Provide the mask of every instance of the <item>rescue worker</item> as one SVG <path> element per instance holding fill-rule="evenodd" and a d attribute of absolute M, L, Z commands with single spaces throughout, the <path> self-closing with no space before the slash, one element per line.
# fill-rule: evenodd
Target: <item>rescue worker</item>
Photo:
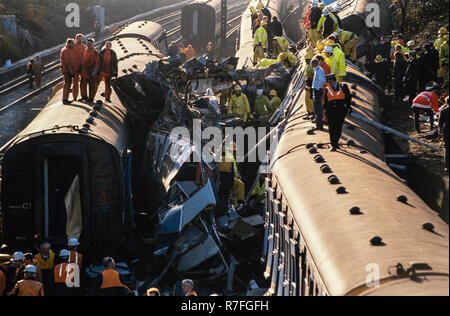
<path fill-rule="evenodd" d="M 327 83 L 324 95 L 324 106 L 329 126 L 329 130 L 331 145 L 330 151 L 336 151 L 339 147 L 339 140 L 342 133 L 342 129 L 347 113 L 351 113 L 351 95 L 347 85 L 346 84 L 342 84 L 336 81 L 336 75 L 333 73 L 326 76 Z"/>
<path fill-rule="evenodd" d="M 376 59 L 375 57 L 375 62 L 376 66 L 374 70 L 374 75 L 375 81 L 383 92 L 384 93 L 389 83 L 391 74 L 390 73 L 389 68 L 386 61 L 381 55 L 377 55 Z"/>
<path fill-rule="evenodd" d="M 331 72 L 332 73 L 336 74 L 338 82 L 342 82 L 344 77 L 346 76 L 345 61 L 345 57 L 343 53 L 339 48 L 330 46 L 326 46 L 323 52 L 326 56 L 325 62 L 329 65 Z"/>
<path fill-rule="evenodd" d="M 279 36 L 283 36 L 283 27 L 281 23 L 279 22 L 277 17 L 275 15 L 272 19 L 272 21 L 269 25 L 269 27 L 274 37 Z"/>
<path fill-rule="evenodd" d="M 257 11 L 257 19 L 253 22 L 252 31 L 253 32 L 252 36 L 254 36 L 255 33 L 258 28 L 260 27 L 263 20 L 264 15 L 261 11 Z"/>
<path fill-rule="evenodd" d="M 439 98 L 437 89 L 438 87 L 436 84 L 432 83 L 412 101 L 412 109 L 414 113 L 414 117 L 415 129 L 418 133 L 421 133 L 420 126 L 420 116 L 424 113 L 429 117 L 430 121 L 430 130 L 433 130 L 434 126 L 434 114 L 439 112 Z"/>
<path fill-rule="evenodd" d="M 83 56 L 82 62 L 81 85 L 81 96 L 83 101 L 93 102 L 96 92 L 97 79 L 97 75 L 96 70 L 99 69 L 99 55 L 98 51 L 94 48 L 94 40 L 91 38 L 87 40 L 88 48 L 84 51 Z M 87 87 L 89 84 L 89 96 Z"/>
<path fill-rule="evenodd" d="M 11 293 L 11 296 L 44 296 L 44 288 L 42 283 L 36 280 L 36 276 L 37 270 L 35 266 L 31 265 L 27 265 L 25 269 L 25 279 L 18 281 L 15 286 Z"/>
<path fill-rule="evenodd" d="M 405 91 L 408 96 L 409 94 L 409 106 L 412 105 L 412 101 L 416 94 L 417 88 L 417 84 L 419 79 L 420 73 L 420 69 L 418 61 L 416 58 L 416 54 L 415 51 L 411 51 L 407 53 L 409 57 L 407 61 L 407 68 L 405 74 L 404 83 L 405 81 Z"/>
<path fill-rule="evenodd" d="M 84 41 L 84 35 L 82 34 L 77 34 L 75 38 L 76 42 L 73 48 L 74 62 L 74 71 L 75 71 L 73 79 L 72 92 L 73 100 L 77 100 L 78 98 L 79 93 L 80 89 L 80 84 L 82 68 L 82 64 L 84 52 L 87 50 L 87 46 L 83 43 Z"/>
<path fill-rule="evenodd" d="M 104 81 L 105 89 L 105 93 L 104 95 L 106 102 L 111 102 L 110 98 L 112 93 L 111 82 L 112 78 L 118 76 L 118 59 L 115 51 L 111 49 L 112 45 L 110 41 L 105 42 L 105 47 L 99 54 L 99 64 L 100 74 L 98 77 L 96 91 L 99 85 L 102 80 Z"/>
<path fill-rule="evenodd" d="M 55 265 L 53 273 L 54 274 L 53 279 L 54 284 L 52 290 L 52 296 L 75 296 L 80 289 L 74 286 L 70 287 L 67 285 L 70 283 L 74 283 L 75 279 L 75 274 L 77 270 L 74 264 L 69 263 L 70 252 L 66 249 L 62 249 L 59 253 L 60 264 Z"/>
<path fill-rule="evenodd" d="M 51 248 L 51 244 L 47 242 L 43 242 L 40 248 L 40 252 L 34 257 L 37 261 L 41 270 L 43 282 L 45 288 L 52 283 L 53 276 L 53 272 L 55 261 L 55 254 Z"/>
<path fill-rule="evenodd" d="M 80 244 L 77 238 L 71 238 L 70 240 L 69 238 L 67 245 L 69 252 L 69 258 L 67 262 L 77 264 L 81 269 L 83 260 L 83 256 L 82 254 L 78 252 L 78 247 Z"/>
<path fill-rule="evenodd" d="M 260 2 L 257 7 L 257 9 L 259 9 L 263 14 L 269 18 L 269 22 L 272 18 L 272 15 L 269 9 L 264 6 L 263 3 Z"/>
<path fill-rule="evenodd" d="M 147 296 L 161 296 L 160 292 L 158 288 L 149 288 L 147 291 Z"/>
<path fill-rule="evenodd" d="M 40 283 L 44 282 L 42 280 L 42 273 L 41 269 L 39 265 L 39 262 L 35 259 L 34 258 L 32 253 L 25 253 L 24 256 L 24 264 L 26 268 L 29 265 L 33 265 L 36 269 L 36 273 L 35 277 L 36 281 L 40 282 Z"/>
<path fill-rule="evenodd" d="M 26 65 L 27 77 L 28 75 L 29 88 L 33 88 L 34 76 L 33 67 L 34 63 L 34 59 L 30 59 Z"/>
<path fill-rule="evenodd" d="M 266 30 L 267 26 L 265 22 L 261 22 L 261 26 L 256 30 L 254 37 L 254 57 L 253 62 L 254 64 L 258 63 L 261 58 L 264 58 L 265 54 L 267 51 L 269 47 L 268 42 L 268 34 Z"/>
<path fill-rule="evenodd" d="M 276 90 L 271 90 L 269 94 L 270 100 L 270 110 L 272 114 L 275 113 L 282 103 L 282 100 L 278 97 L 277 92 Z"/>
<path fill-rule="evenodd" d="M 314 50 L 311 46 L 307 46 L 306 52 L 304 58 L 306 66 L 304 71 L 306 80 L 305 97 L 305 104 L 308 115 L 308 117 L 312 117 L 314 114 L 314 110 L 313 93 L 312 84 L 314 76 L 314 69 L 311 64 L 311 61 L 314 56 Z"/>
<path fill-rule="evenodd" d="M 36 57 L 32 66 L 33 73 L 35 80 L 36 85 L 39 89 L 41 87 L 42 79 L 42 74 L 44 70 L 44 66 L 39 56 L 36 56 Z"/>
<path fill-rule="evenodd" d="M 264 205 L 265 203 L 265 199 L 264 201 L 265 195 L 265 190 L 266 178 L 265 180 L 266 175 L 261 173 L 257 183 L 256 183 L 254 188 L 250 196 L 253 201 L 258 203 L 260 205 Z"/>
<path fill-rule="evenodd" d="M 129 295 L 130 291 L 128 287 L 124 285 L 120 279 L 120 274 L 115 269 L 115 262 L 113 258 L 109 257 L 105 257 L 103 260 L 103 265 L 105 269 L 99 276 L 97 280 L 96 294 L 99 296 L 124 296 Z"/>
<path fill-rule="evenodd" d="M 317 30 L 321 35 L 322 33 L 322 38 L 326 38 L 334 32 L 338 31 L 339 27 L 338 26 L 338 21 L 336 17 L 330 12 L 326 9 L 325 8 L 322 12 L 322 16 L 319 21 L 318 23 Z"/>
<path fill-rule="evenodd" d="M 444 36 L 448 34 L 448 31 L 446 27 L 441 27 L 438 32 L 438 37 L 433 44 L 436 50 L 439 51 L 441 46 L 444 42 L 445 41 Z"/>
<path fill-rule="evenodd" d="M 439 51 L 440 65 L 440 71 L 441 77 L 444 83 L 448 84 L 449 78 L 449 34 L 447 34 L 443 36 L 444 41 L 440 47 Z"/>
<path fill-rule="evenodd" d="M 345 53 L 346 58 L 350 59 L 353 63 L 355 63 L 357 59 L 357 48 L 358 36 L 354 33 L 348 31 L 342 30 L 339 34 L 339 41 L 343 49 L 344 55 Z"/>
<path fill-rule="evenodd" d="M 198 296 L 196 292 L 194 290 L 194 284 L 193 280 L 189 279 L 186 279 L 182 281 L 182 288 L 183 292 L 186 297 L 193 296 Z"/>
<path fill-rule="evenodd" d="M 314 100 L 313 104 L 314 108 L 315 120 L 316 126 L 315 130 L 323 130 L 323 108 L 322 103 L 324 87 L 326 82 L 326 79 L 324 71 L 322 67 L 320 67 L 318 58 L 311 61 L 311 65 L 314 71 L 314 77 L 312 83 L 312 88 Z"/>
<path fill-rule="evenodd" d="M 271 115 L 270 106 L 270 102 L 267 96 L 263 95 L 263 89 L 258 89 L 257 92 L 257 96 L 255 102 L 255 117 L 259 119 L 267 120 L 268 121 L 269 120 Z"/>
<path fill-rule="evenodd" d="M 249 116 L 252 117 L 249 103 L 248 99 L 246 95 L 242 93 L 242 88 L 238 85 L 236 85 L 234 89 L 234 94 L 232 94 L 228 107 L 228 113 L 241 118 L 242 119 L 246 122 Z"/>
<path fill-rule="evenodd" d="M 316 47 L 317 41 L 319 41 L 321 37 L 321 35 L 317 27 L 322 15 L 322 8 L 321 10 L 318 4 L 315 0 L 312 2 L 312 6 L 310 9 L 309 14 L 305 17 L 306 21 L 305 25 L 304 25 L 307 30 L 307 36 L 311 43 L 312 47 Z"/>
<path fill-rule="evenodd" d="M 67 105 L 72 103 L 68 100 L 73 78 L 75 74 L 75 70 L 76 62 L 75 64 L 74 43 L 74 39 L 70 38 L 66 40 L 66 46 L 61 50 L 60 57 L 60 65 L 62 74 L 64 78 L 63 92 L 63 96 L 62 100 L 63 104 Z"/>
<path fill-rule="evenodd" d="M 319 61 L 319 66 L 323 69 L 324 73 L 324 75 L 327 75 L 331 73 L 331 68 L 327 63 L 323 55 L 319 54 L 320 55 L 316 55 L 315 58 L 316 59 Z"/>
<path fill-rule="evenodd" d="M 403 79 L 405 76 L 407 65 L 406 61 L 404 57 L 403 53 L 399 51 L 395 53 L 394 58 L 394 62 L 393 73 L 392 73 L 394 80 L 395 98 L 395 102 L 400 102 L 402 101 L 404 96 L 404 92 Z"/>
<path fill-rule="evenodd" d="M 283 52 L 288 52 L 289 48 L 289 43 L 287 39 L 282 36 L 277 36 L 273 38 L 272 43 L 272 47 L 273 47 L 272 51 L 272 55 L 274 56 L 278 56 Z"/>
<path fill-rule="evenodd" d="M 444 142 L 445 154 L 444 152 L 445 171 L 448 172 L 449 164 L 449 97 L 446 97 L 445 101 L 445 105 L 440 109 L 439 122 L 439 129 L 442 136 L 443 136 Z"/>
<path fill-rule="evenodd" d="M 433 81 L 437 81 L 437 75 L 439 67 L 439 52 L 436 50 L 431 42 L 428 42 L 424 44 L 425 52 L 423 56 L 422 57 L 424 65 L 424 70 L 426 74 L 424 77 L 425 77 L 425 82 Z"/>
<path fill-rule="evenodd" d="M 279 62 L 283 62 L 284 65 L 288 68 L 294 67 L 297 66 L 298 62 L 299 62 L 298 57 L 291 52 L 282 52 L 282 53 L 278 55 L 277 61 Z"/>
<path fill-rule="evenodd" d="M 240 178 L 238 167 L 236 161 L 235 152 L 237 148 L 234 142 L 222 148 L 222 161 L 218 162 L 218 169 L 220 174 L 221 184 L 220 192 L 221 198 L 223 203 L 228 206 L 230 201 L 229 201 L 232 189 L 236 194 L 237 199 L 239 203 L 243 202 L 245 198 L 245 185 Z"/>

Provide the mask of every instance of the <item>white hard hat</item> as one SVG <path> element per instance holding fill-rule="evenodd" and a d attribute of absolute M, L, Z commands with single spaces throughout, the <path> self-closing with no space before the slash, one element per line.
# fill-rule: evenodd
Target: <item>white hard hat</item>
<path fill-rule="evenodd" d="M 323 51 L 325 53 L 334 53 L 334 50 L 332 46 L 326 46 Z"/>
<path fill-rule="evenodd" d="M 311 6 L 313 7 L 317 7 L 318 6 L 318 2 L 315 0 L 314 0 L 311 2 Z"/>
<path fill-rule="evenodd" d="M 337 4 L 334 8 L 335 12 L 339 12 L 343 10 L 342 9 L 340 5 L 341 4 Z"/>
<path fill-rule="evenodd" d="M 339 33 L 335 32 L 333 32 L 332 35 L 337 38 L 339 37 Z"/>
<path fill-rule="evenodd" d="M 64 258 L 68 257 L 70 256 L 70 252 L 68 250 L 64 249 L 62 249 L 59 253 L 59 257 Z"/>
<path fill-rule="evenodd" d="M 24 271 L 27 273 L 31 273 L 36 274 L 37 272 L 37 268 L 33 265 L 27 265 Z"/>
<path fill-rule="evenodd" d="M 77 238 L 72 238 L 68 240 L 68 247 L 72 247 L 80 245 L 80 243 L 79 243 Z"/>
<path fill-rule="evenodd" d="M 257 91 L 257 95 L 260 96 L 262 96 L 263 92 L 263 89 L 258 89 Z"/>
<path fill-rule="evenodd" d="M 25 259 L 23 258 L 25 258 L 23 253 L 21 252 L 15 252 L 13 255 L 13 261 L 21 261 Z"/>
<path fill-rule="evenodd" d="M 407 43 L 408 48 L 410 46 L 414 46 L 415 44 L 415 42 L 411 40 Z"/>
<path fill-rule="evenodd" d="M 331 13 L 326 9 L 323 9 L 322 11 L 322 15 L 327 16 Z"/>

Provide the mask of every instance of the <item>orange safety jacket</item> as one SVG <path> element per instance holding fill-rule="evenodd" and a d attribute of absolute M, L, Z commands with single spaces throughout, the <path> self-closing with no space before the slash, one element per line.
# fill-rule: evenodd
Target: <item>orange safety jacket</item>
<path fill-rule="evenodd" d="M 195 57 L 196 52 L 195 49 L 191 46 L 193 45 L 188 45 L 183 51 L 185 54 L 187 58 L 187 60 L 188 60 Z"/>
<path fill-rule="evenodd" d="M 26 280 L 22 280 L 18 281 L 13 290 L 10 295 L 17 296 L 44 296 L 44 291 L 43 284 L 35 280 L 28 279 Z"/>
<path fill-rule="evenodd" d="M 426 91 L 421 93 L 413 100 L 412 105 L 413 109 L 415 107 L 425 109 L 432 109 L 435 113 L 439 112 L 439 98 L 437 94 L 433 92 L 430 92 Z"/>
<path fill-rule="evenodd" d="M 35 258 L 38 262 L 41 269 L 42 270 L 53 270 L 54 266 L 55 253 L 51 250 L 50 249 L 49 255 L 50 256 L 46 259 L 43 258 L 41 253 L 35 255 Z"/>
<path fill-rule="evenodd" d="M 120 279 L 119 274 L 116 270 L 112 269 L 107 269 L 102 272 L 102 282 L 100 288 L 101 289 L 111 288 L 116 287 L 123 287 L 129 290 L 129 288 L 123 284 L 121 283 Z"/>
<path fill-rule="evenodd" d="M 327 99 L 330 103 L 330 101 L 341 100 L 345 100 L 345 94 L 342 88 L 342 85 L 338 83 L 339 87 L 338 91 L 334 91 L 331 86 L 330 86 L 327 84 L 326 88 Z"/>
<path fill-rule="evenodd" d="M 193 290 L 188 294 L 186 295 L 187 297 L 192 296 L 198 296 L 196 292 Z"/>
<path fill-rule="evenodd" d="M 72 273 L 73 276 L 74 268 L 70 263 L 62 263 L 56 266 L 55 265 L 54 274 L 54 283 L 65 283 L 69 281 L 73 282 L 73 277 L 72 280 L 68 280 L 68 279 Z"/>

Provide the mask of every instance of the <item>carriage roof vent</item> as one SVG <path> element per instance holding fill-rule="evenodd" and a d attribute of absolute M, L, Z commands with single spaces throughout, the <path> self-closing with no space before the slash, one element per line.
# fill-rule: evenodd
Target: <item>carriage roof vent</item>
<path fill-rule="evenodd" d="M 383 246 L 387 245 L 383 242 L 381 237 L 377 236 L 373 237 L 370 241 L 371 245 L 376 246 Z"/>
<path fill-rule="evenodd" d="M 351 208 L 349 212 L 350 212 L 351 215 L 363 215 L 363 214 L 360 209 L 359 207 L 355 206 Z"/>

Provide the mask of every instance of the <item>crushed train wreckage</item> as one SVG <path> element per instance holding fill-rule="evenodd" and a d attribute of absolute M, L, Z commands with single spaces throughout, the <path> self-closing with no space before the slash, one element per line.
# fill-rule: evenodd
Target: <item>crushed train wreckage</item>
<path fill-rule="evenodd" d="M 250 99 L 256 97 L 256 85 L 267 91 L 275 90 L 282 95 L 290 77 L 290 71 L 281 63 L 276 63 L 265 69 L 236 69 L 238 58 L 232 57 L 219 62 L 203 58 L 187 60 L 182 66 L 178 57 L 169 57 L 147 64 L 143 72 L 134 72 L 114 80 L 112 84 L 118 96 L 129 112 L 131 133 L 134 137 L 134 151 L 141 153 L 143 158 L 135 162 L 135 173 L 147 191 L 142 195 L 152 195 L 154 210 L 148 214 L 153 224 L 148 230 L 143 242 L 154 246 L 153 261 L 159 263 L 159 274 L 145 285 L 155 286 L 161 284 L 169 271 L 175 271 L 178 275 L 189 276 L 194 275 L 196 279 L 217 280 L 224 281 L 227 294 L 234 293 L 233 278 L 245 289 L 253 277 L 249 266 L 259 263 L 262 246 L 264 223 L 260 201 L 243 205 L 222 205 L 219 196 L 220 179 L 217 165 L 204 159 L 202 151 L 190 140 L 171 133 L 175 127 L 186 127 L 193 135 L 194 119 L 200 120 L 202 130 L 212 126 L 222 128 L 229 126 L 271 126 L 268 122 L 256 119 L 245 121 L 222 113 L 233 84 L 246 82 L 244 90 Z M 223 154 L 220 147 L 214 155 Z M 240 268 L 246 272 L 239 274 Z"/>

